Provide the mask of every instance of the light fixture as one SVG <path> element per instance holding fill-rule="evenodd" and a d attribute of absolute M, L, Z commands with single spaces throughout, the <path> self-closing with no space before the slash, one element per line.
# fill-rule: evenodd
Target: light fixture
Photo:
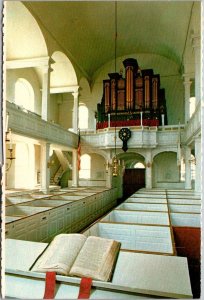
<path fill-rule="evenodd" d="M 8 160 L 9 160 L 9 164 L 7 168 L 6 169 L 7 172 L 10 168 L 12 164 L 12 161 L 16 158 L 14 157 L 13 156 L 13 150 L 12 139 L 11 132 L 11 128 L 8 129 L 10 130 L 6 131 L 6 142 L 10 145 L 8 146 L 9 156 L 5 158 Z"/>
<path fill-rule="evenodd" d="M 192 164 L 196 165 L 196 158 L 194 157 L 188 160 L 189 163 L 194 163 Z"/>
<path fill-rule="evenodd" d="M 114 149 L 115 155 L 112 160 L 112 173 L 113 177 L 117 177 L 118 176 L 119 166 L 119 162 L 117 158 L 116 151 L 116 138 L 117 140 L 116 130 L 117 112 L 117 105 L 115 105 L 115 124 L 114 141 Z M 117 51 L 117 1 L 115 1 L 115 49 L 114 53 L 115 63 L 115 72 L 116 74 L 116 69 Z"/>

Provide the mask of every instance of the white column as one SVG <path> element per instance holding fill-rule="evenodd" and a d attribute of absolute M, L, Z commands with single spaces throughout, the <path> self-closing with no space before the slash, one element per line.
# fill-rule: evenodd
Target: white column
<path fill-rule="evenodd" d="M 74 187 L 78 187 L 79 176 L 78 165 L 78 154 L 77 150 L 73 150 L 72 153 L 72 186 Z"/>
<path fill-rule="evenodd" d="M 49 191 L 50 179 L 50 174 L 49 163 L 48 165 L 49 158 L 50 144 L 48 143 L 41 143 L 41 190 L 45 192 L 47 192 Z"/>
<path fill-rule="evenodd" d="M 201 191 L 201 140 L 200 138 L 196 138 L 195 141 L 195 157 L 196 161 L 195 172 L 195 192 L 196 192 L 200 193 Z"/>
<path fill-rule="evenodd" d="M 201 53 L 200 36 L 198 35 L 193 35 L 192 38 L 192 46 L 194 50 L 195 62 L 195 90 L 196 106 L 199 101 L 200 103 L 201 98 Z"/>
<path fill-rule="evenodd" d="M 185 108 L 185 123 L 187 123 L 189 121 L 190 117 L 190 89 L 192 81 L 190 81 L 190 76 L 187 74 L 185 74 L 183 75 L 184 79 L 184 83 L 183 81 L 184 86 Z"/>
<path fill-rule="evenodd" d="M 148 151 L 146 155 L 145 161 L 146 167 L 145 177 L 146 187 L 147 189 L 151 189 L 152 187 L 152 158 L 151 151 Z"/>
<path fill-rule="evenodd" d="M 42 108 L 41 112 L 42 118 L 43 120 L 47 121 L 49 117 L 50 92 L 50 74 L 52 70 L 50 66 L 50 62 L 49 61 L 48 65 L 43 67 L 42 72 L 43 79 L 42 80 Z"/>
<path fill-rule="evenodd" d="M 77 92 L 76 92 L 72 93 L 72 94 L 74 98 L 73 114 L 73 129 L 75 133 L 78 133 L 78 95 L 79 93 Z"/>
<path fill-rule="evenodd" d="M 185 149 L 185 189 L 191 189 L 191 161 L 190 163 L 191 155 L 191 151 L 190 147 L 186 146 Z"/>

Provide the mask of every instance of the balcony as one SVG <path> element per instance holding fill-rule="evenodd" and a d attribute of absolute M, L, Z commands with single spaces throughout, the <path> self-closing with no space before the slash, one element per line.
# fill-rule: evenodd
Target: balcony
<path fill-rule="evenodd" d="M 63 128 L 56 124 L 42 120 L 40 116 L 32 112 L 26 110 L 18 106 L 13 103 L 6 101 L 6 109 L 9 114 L 9 122 L 8 127 L 11 128 L 13 133 L 25 136 L 39 140 L 43 140 L 49 143 L 57 144 L 65 146 L 71 148 L 77 148 L 78 140 L 78 136 L 75 134 Z"/>

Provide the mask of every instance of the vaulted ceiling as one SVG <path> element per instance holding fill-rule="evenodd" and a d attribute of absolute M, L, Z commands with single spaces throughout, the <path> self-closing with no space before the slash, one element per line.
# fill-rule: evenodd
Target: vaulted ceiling
<path fill-rule="evenodd" d="M 48 31 L 61 47 L 68 56 L 80 69 L 90 79 L 96 71 L 98 69 L 106 63 L 114 59 L 115 19 L 115 2 L 111 1 L 61 1 L 32 2 L 26 1 L 24 4 L 31 12 L 38 22 L 42 30 Z M 117 57 L 135 54 L 156 54 L 171 60 L 178 65 L 178 69 L 182 68 L 184 60 L 184 51 L 187 46 L 187 38 L 190 33 L 189 30 L 192 19 L 192 12 L 195 7 L 195 2 L 189 1 L 119 1 L 117 4 Z M 199 17 L 196 21 L 199 28 Z"/>

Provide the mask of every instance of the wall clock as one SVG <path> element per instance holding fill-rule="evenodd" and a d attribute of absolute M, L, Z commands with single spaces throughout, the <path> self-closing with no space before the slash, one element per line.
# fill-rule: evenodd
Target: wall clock
<path fill-rule="evenodd" d="M 123 146 L 122 148 L 125 153 L 128 149 L 127 144 L 127 142 L 131 136 L 131 132 L 130 129 L 126 128 L 121 128 L 119 132 L 119 137 L 123 142 Z"/>

